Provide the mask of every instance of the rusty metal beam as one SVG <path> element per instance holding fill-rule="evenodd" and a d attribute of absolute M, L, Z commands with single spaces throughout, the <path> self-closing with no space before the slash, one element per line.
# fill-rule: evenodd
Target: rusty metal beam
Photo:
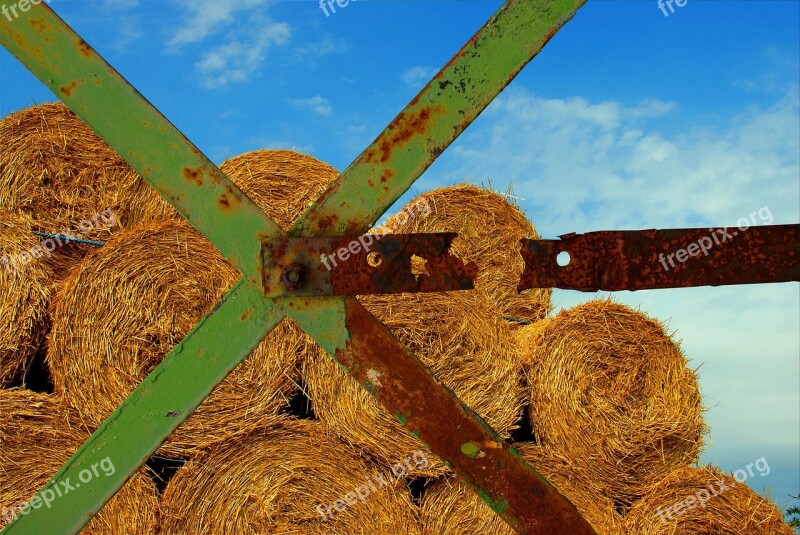
<path fill-rule="evenodd" d="M 800 225 L 771 225 L 741 229 L 734 227 L 629 231 L 602 231 L 561 236 L 559 240 L 522 240 L 522 255 L 526 265 L 518 289 L 543 288 L 559 288 L 592 292 L 600 290 L 610 291 L 787 282 L 800 280 Z M 569 264 L 560 266 L 556 258 L 565 251 L 569 256 Z"/>

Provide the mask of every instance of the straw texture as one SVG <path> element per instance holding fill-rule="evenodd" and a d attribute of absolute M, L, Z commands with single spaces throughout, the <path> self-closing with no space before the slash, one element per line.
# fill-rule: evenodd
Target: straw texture
<path fill-rule="evenodd" d="M 47 308 L 50 295 L 50 283 L 53 276 L 51 268 L 44 258 L 25 257 L 28 261 L 23 263 L 19 255 L 30 251 L 39 244 L 39 240 L 31 234 L 31 219 L 25 216 L 0 209 L 0 259 L 5 260 L 5 265 L 0 260 L 0 387 L 5 387 L 16 383 L 22 376 L 30 361 L 42 343 L 47 327 Z"/>
<path fill-rule="evenodd" d="M 521 365 L 509 331 L 503 320 L 494 314 L 485 296 L 478 291 L 426 294 L 406 294 L 386 296 L 364 296 L 359 298 L 366 308 L 387 326 L 407 350 L 422 360 L 441 381 L 489 423 L 500 435 L 507 436 L 514 426 L 522 408 Z M 318 348 L 303 364 L 303 375 L 316 415 L 344 440 L 368 452 L 384 463 L 394 464 L 423 445 L 329 357 Z M 414 475 L 436 476 L 446 472 L 444 465 L 438 459 L 429 466 Z"/>
<path fill-rule="evenodd" d="M 696 376 L 678 347 L 665 332 L 663 325 L 639 312 L 611 301 L 597 300 L 563 311 L 551 319 L 523 328 L 517 332 L 517 342 L 529 361 L 528 379 L 531 395 L 530 418 L 538 443 L 581 463 L 596 485 L 618 502 L 628 503 L 643 495 L 646 488 L 678 468 L 687 466 L 698 459 L 705 430 Z"/>
<path fill-rule="evenodd" d="M 52 327 L 48 340 L 48 360 L 55 388 L 90 426 L 98 426 L 214 306 L 241 276 L 202 236 L 185 222 L 175 221 L 139 227 L 116 235 L 107 246 L 91 255 L 74 270 L 54 299 Z M 293 380 L 300 349 L 300 336 L 281 336 L 291 328 L 286 321 L 269 335 L 251 355 L 223 381 L 203 404 L 172 436 L 160 450 L 161 456 L 182 457 L 239 433 L 270 424 L 295 387 Z"/>
<path fill-rule="evenodd" d="M 711 466 L 680 468 L 650 488 L 645 496 L 633 506 L 626 516 L 626 528 L 628 532 L 644 535 L 791 535 L 795 532 L 784 522 L 782 514 L 771 501 L 760 496 L 745 484 Z"/>
<path fill-rule="evenodd" d="M 318 423 L 309 421 L 289 421 L 280 426 L 228 443 L 185 465 L 169 483 L 162 500 L 163 534 L 204 535 L 210 533 L 225 535 L 299 534 L 352 535 L 393 533 L 418 534 L 414 507 L 403 481 L 393 476 L 390 471 L 367 462 L 346 446 L 329 437 Z M 342 500 L 331 518 L 323 519 L 328 507 L 338 500 Z M 363 500 L 356 498 L 355 492 L 361 492 Z"/>
<path fill-rule="evenodd" d="M 68 412 L 56 397 L 24 390 L 0 390 L 0 513 L 0 530 L 8 523 L 8 517 L 13 515 L 36 494 L 89 436 L 88 432 L 72 424 Z M 90 522 L 81 533 L 100 535 L 117 535 L 121 533 L 157 534 L 158 518 L 158 504 L 155 485 L 143 468 L 128 482 Z M 104 478 L 113 466 L 113 459 L 109 458 L 111 465 L 106 465 L 95 477 Z"/>
<path fill-rule="evenodd" d="M 383 225 L 386 230 L 395 233 L 455 232 L 460 235 L 452 244 L 452 253 L 465 262 L 474 261 L 480 267 L 475 287 L 486 293 L 501 315 L 532 322 L 542 319 L 551 311 L 551 289 L 527 290 L 518 294 L 517 286 L 525 265 L 519 253 L 521 247 L 520 240 L 524 238 L 539 238 L 534 228 L 517 206 L 508 201 L 510 197 L 468 184 L 463 184 L 427 192 L 414 199 L 402 210 Z"/>
<path fill-rule="evenodd" d="M 458 479 L 450 477 L 436 483 L 425 491 L 422 498 L 420 512 L 420 524 L 423 535 L 471 535 L 477 533 L 490 533 L 496 535 L 515 535 L 515 531 L 499 516 L 473 491 Z M 587 475 L 564 458 L 532 444 L 515 444 L 524 459 L 571 501 L 599 535 L 625 535 L 622 518 L 615 511 L 613 502 L 607 497 L 600 495 L 593 487 Z"/>

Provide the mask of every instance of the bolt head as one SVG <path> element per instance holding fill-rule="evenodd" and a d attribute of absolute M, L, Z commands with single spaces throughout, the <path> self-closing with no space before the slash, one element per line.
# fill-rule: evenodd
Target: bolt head
<path fill-rule="evenodd" d="M 283 269 L 280 280 L 281 283 L 284 288 L 289 291 L 295 291 L 301 288 L 305 285 L 306 281 L 307 268 L 304 265 L 295 263 L 290 265 Z"/>

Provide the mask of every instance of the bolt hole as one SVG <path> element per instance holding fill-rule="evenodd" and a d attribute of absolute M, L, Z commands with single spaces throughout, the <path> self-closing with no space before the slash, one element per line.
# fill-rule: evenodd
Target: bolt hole
<path fill-rule="evenodd" d="M 558 254 L 558 255 L 556 259 L 557 263 L 560 267 L 565 267 L 569 265 L 571 260 L 571 258 L 568 252 L 564 251 L 563 251 Z"/>
<path fill-rule="evenodd" d="M 372 252 L 367 255 L 367 263 L 372 267 L 377 267 L 381 265 L 382 261 L 382 257 L 380 253 L 376 252 Z"/>
<path fill-rule="evenodd" d="M 426 265 L 428 261 L 425 259 L 417 255 L 411 255 L 411 271 L 417 280 L 421 275 L 431 276 L 427 269 Z"/>

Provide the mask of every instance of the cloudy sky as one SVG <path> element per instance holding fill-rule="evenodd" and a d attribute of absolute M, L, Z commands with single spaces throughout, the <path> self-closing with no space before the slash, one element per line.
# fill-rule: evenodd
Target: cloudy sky
<path fill-rule="evenodd" d="M 800 3 L 793 1 L 690 1 L 666 17 L 655 1 L 590 1 L 492 105 L 416 184 L 415 192 L 464 181 L 512 190 L 544 238 L 593 230 L 728 226 L 758 210 L 770 215 L 758 223 L 800 222 Z M 315 1 L 217 0 L 51 0 L 51 6 L 190 138 L 216 162 L 256 148 L 295 148 L 344 169 L 500 5 L 500 0 L 422 1 L 359 0 L 326 16 Z M 790 284 L 617 293 L 614 297 L 667 322 L 699 373 L 711 434 L 703 460 L 733 471 L 764 456 L 772 469 L 769 476 L 747 480 L 757 491 L 767 490 L 784 507 L 789 494 L 800 495 L 800 287 Z M 34 103 L 53 100 L 53 96 L 5 51 L 0 49 L 0 115 Z M 573 292 L 556 292 L 558 306 L 572 306 L 595 296 Z"/>

